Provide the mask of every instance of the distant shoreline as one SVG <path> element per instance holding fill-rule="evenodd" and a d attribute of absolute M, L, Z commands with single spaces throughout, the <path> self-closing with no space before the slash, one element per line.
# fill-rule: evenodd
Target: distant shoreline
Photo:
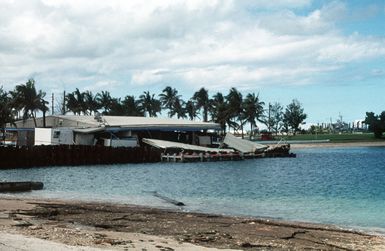
<path fill-rule="evenodd" d="M 329 225 L 287 221 L 264 218 L 242 217 L 237 217 L 209 214 L 186 212 L 178 210 L 168 210 L 132 205 L 78 201 L 4 198 L 0 198 L 0 233 L 7 233 L 8 243 L 1 239 L 5 237 L 0 234 L 0 241 L 6 246 L 13 247 L 22 246 L 26 238 L 33 237 L 37 246 L 43 247 L 42 240 L 54 242 L 58 245 L 71 245 L 80 248 L 70 250 L 83 250 L 84 246 L 91 248 L 133 249 L 140 250 L 144 248 L 148 250 L 173 250 L 214 250 L 218 248 L 230 250 L 248 250 L 254 247 L 266 249 L 293 249 L 297 250 L 314 249 L 331 250 L 340 249 L 353 250 L 370 248 L 376 250 L 385 250 L 385 236 L 368 234 L 364 232 L 341 229 L 335 226 Z M 14 233 L 14 237 L 8 235 Z"/>
<path fill-rule="evenodd" d="M 345 147 L 385 147 L 385 141 L 375 141 L 371 142 L 332 142 L 312 143 L 298 143 L 290 144 L 292 149 L 315 148 L 324 148 Z"/>

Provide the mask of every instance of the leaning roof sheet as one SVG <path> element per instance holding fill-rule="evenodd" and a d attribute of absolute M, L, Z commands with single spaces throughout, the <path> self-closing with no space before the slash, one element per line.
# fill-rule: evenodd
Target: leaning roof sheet
<path fill-rule="evenodd" d="M 227 133 L 224 139 L 223 143 L 243 153 L 254 153 L 260 151 L 262 151 L 268 148 L 268 146 L 243 139 L 236 137 L 230 133 Z"/>
<path fill-rule="evenodd" d="M 177 119 L 163 118 L 145 117 L 123 116 L 101 116 L 98 121 L 94 116 L 87 116 L 65 115 L 59 115 L 58 117 L 62 119 L 66 119 L 92 126 L 118 127 L 135 129 L 146 128 L 154 128 L 171 129 L 175 128 L 179 130 L 188 129 L 202 130 L 207 129 L 220 129 L 220 125 L 216 123 L 206 122 L 200 122 L 187 120 Z"/>
<path fill-rule="evenodd" d="M 88 134 L 89 133 L 93 133 L 103 131 L 106 129 L 103 127 L 96 127 L 94 128 L 77 128 L 73 130 L 75 132 Z"/>
<path fill-rule="evenodd" d="M 187 150 L 191 151 L 204 152 L 225 152 L 229 153 L 230 152 L 234 152 L 234 150 L 232 149 L 227 149 L 213 148 L 205 147 L 194 145 L 187 144 L 176 142 L 161 140 L 145 138 L 143 138 L 142 141 L 143 142 L 150 145 L 160 149 L 175 148 Z"/>

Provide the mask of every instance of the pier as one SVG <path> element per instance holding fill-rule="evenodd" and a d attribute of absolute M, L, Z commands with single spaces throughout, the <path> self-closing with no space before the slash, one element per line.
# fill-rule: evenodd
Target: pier
<path fill-rule="evenodd" d="M 280 152 L 268 152 L 264 153 L 254 154 L 230 153 L 201 153 L 197 154 L 197 153 L 190 154 L 178 153 L 180 154 L 174 153 L 173 154 L 167 153 L 161 153 L 161 161 L 164 162 L 201 162 L 224 161 L 235 161 L 248 159 L 259 158 L 267 158 L 290 157 L 296 157 L 296 154 L 292 153 Z"/>
<path fill-rule="evenodd" d="M 239 160 L 243 160 L 244 158 L 243 154 L 237 153 L 198 153 L 200 154 L 195 153 L 187 154 L 183 153 L 175 154 L 177 153 L 172 154 L 168 153 L 166 154 L 162 153 L 161 156 L 161 161 L 164 162 L 199 162 L 220 161 L 226 161 Z"/>

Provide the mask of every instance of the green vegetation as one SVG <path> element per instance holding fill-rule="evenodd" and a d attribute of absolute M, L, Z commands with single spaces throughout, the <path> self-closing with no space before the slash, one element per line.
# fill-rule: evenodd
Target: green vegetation
<path fill-rule="evenodd" d="M 366 115 L 365 123 L 369 125 L 369 130 L 373 132 L 376 138 L 382 138 L 383 134 L 384 131 L 385 133 L 385 111 L 383 111 L 380 115 L 376 115 L 372 112 L 367 112 Z"/>
<path fill-rule="evenodd" d="M 267 127 L 269 132 L 273 132 L 277 135 L 280 132 L 284 125 L 283 120 L 284 116 L 283 107 L 280 103 L 276 102 L 272 105 L 269 103 L 266 120 L 263 122 Z M 288 131 L 288 128 L 286 128 L 286 131 Z"/>
<path fill-rule="evenodd" d="M 32 118 L 36 126 L 36 111 L 43 111 L 43 117 L 48 110 L 47 103 L 44 99 L 45 93 L 40 90 L 38 92 L 35 87 L 35 82 L 32 78 L 25 83 L 27 84 L 16 85 L 14 91 L 6 92 L 0 87 L 0 122 L 1 128 L 3 131 L 7 123 L 12 123 L 20 116 L 19 114 L 20 112 L 23 119 Z"/>
<path fill-rule="evenodd" d="M 200 119 L 219 123 L 223 131 L 231 127 L 235 131 L 241 131 L 243 137 L 245 124 L 249 124 L 252 135 L 257 129 L 257 121 L 270 125 L 278 133 L 283 124 L 286 132 L 290 131 L 294 134 L 300 130 L 300 126 L 306 118 L 300 103 L 296 100 L 289 104 L 284 113 L 282 105 L 276 103 L 272 110 L 264 108 L 265 103 L 254 93 L 248 93 L 245 97 L 235 88 L 231 88 L 228 94 L 224 95 L 219 92 L 210 97 L 208 91 L 203 87 L 193 94 L 189 100 L 185 101 L 175 88 L 168 86 L 158 95 L 145 91 L 137 98 L 129 94 L 123 98 L 113 98 L 107 90 L 94 94 L 89 91 L 82 92 L 77 88 L 72 92 L 64 95 L 62 102 L 57 109 L 56 114 L 65 114 L 69 112 L 76 115 L 93 115 L 99 112 L 103 115 L 122 116 L 142 116 L 157 117 L 163 110 L 167 112 L 168 117 L 187 118 L 191 120 Z M 44 99 L 45 94 L 42 90 L 37 91 L 35 87 L 35 81 L 31 79 L 25 84 L 17 85 L 13 91 L 7 92 L 0 89 L 0 100 L 2 107 L 0 121 L 2 126 L 15 120 L 31 118 L 36 122 L 36 112 L 41 111 L 45 118 L 45 113 L 49 110 Z"/>
<path fill-rule="evenodd" d="M 378 115 L 367 112 L 365 123 L 369 125 L 369 131 L 374 133 L 364 133 L 365 131 L 353 133 L 347 124 L 340 119 L 336 125 L 330 125 L 326 128 L 314 125 L 307 131 L 301 130 L 300 126 L 304 123 L 307 116 L 300 102 L 294 99 L 286 108 L 277 102 L 270 104 L 265 108 L 265 104 L 260 98 L 258 94 L 250 93 L 244 96 L 235 88 L 231 88 L 226 96 L 219 91 L 211 97 L 206 89 L 202 87 L 196 92 L 186 102 L 174 87 L 166 86 L 159 95 L 145 91 L 137 98 L 131 95 L 127 95 L 123 98 L 113 98 L 107 90 L 94 94 L 88 90 L 83 92 L 78 89 L 68 94 L 64 94 L 64 98 L 57 109 L 56 114 L 65 114 L 69 112 L 76 115 L 93 115 L 97 113 L 115 116 L 146 116 L 155 117 L 164 112 L 170 117 L 185 118 L 192 120 L 198 119 L 220 123 L 223 132 L 230 128 L 236 131 L 241 131 L 243 136 L 244 128 L 246 124 L 250 125 L 250 136 L 254 136 L 258 129 L 256 122 L 261 122 L 267 126 L 268 132 L 272 132 L 277 135 L 282 132 L 286 132 L 285 138 L 289 140 L 330 140 L 330 142 L 352 142 L 380 140 L 385 129 L 385 111 Z M 45 99 L 45 92 L 36 89 L 34 80 L 30 79 L 24 84 L 16 85 L 13 91 L 6 92 L 0 86 L 0 126 L 3 131 L 6 124 L 11 123 L 19 119 L 35 118 L 38 111 L 43 112 L 43 119 L 48 109 Z"/>
<path fill-rule="evenodd" d="M 12 100 L 9 94 L 5 92 L 4 92 L 2 88 L 0 88 L 0 127 L 2 134 L 2 140 L 5 140 L 5 127 L 7 123 L 11 123 L 12 124 L 14 123 L 16 114 L 14 112 L 13 108 Z"/>
<path fill-rule="evenodd" d="M 301 105 L 299 101 L 294 99 L 287 107 L 284 114 L 283 115 L 283 122 L 286 134 L 287 133 L 289 132 L 289 128 L 292 128 L 292 131 L 295 136 L 296 132 L 300 130 L 300 125 L 304 123 L 305 119 L 307 118 L 307 114 L 304 113 L 304 110 Z"/>
<path fill-rule="evenodd" d="M 286 140 L 330 140 L 330 142 L 338 143 L 359 142 L 361 142 L 381 141 L 382 140 L 380 139 L 375 138 L 373 133 L 362 133 L 358 134 L 354 133 L 343 133 L 339 134 L 299 134 L 285 137 Z"/>
<path fill-rule="evenodd" d="M 22 117 L 25 119 L 29 117 L 33 118 L 36 127 L 36 111 L 42 111 L 44 115 L 48 111 L 48 107 L 45 105 L 49 102 L 45 102 L 44 98 L 46 94 L 40 90 L 38 92 L 35 87 L 35 82 L 32 78 L 26 82 L 26 84 L 16 85 L 15 90 L 10 93 L 12 97 L 12 103 L 14 108 L 18 111 L 22 111 L 23 113 Z"/>

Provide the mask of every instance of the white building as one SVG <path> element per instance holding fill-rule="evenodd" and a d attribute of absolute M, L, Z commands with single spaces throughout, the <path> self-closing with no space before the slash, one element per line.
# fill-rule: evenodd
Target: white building
<path fill-rule="evenodd" d="M 55 115 L 46 117 L 46 127 L 43 129 L 43 118 L 36 118 L 37 125 L 36 128 L 32 119 L 16 122 L 16 130 L 34 130 L 34 145 L 70 144 L 85 145 L 124 146 L 137 146 L 140 142 L 140 138 L 151 138 L 175 141 L 192 144 L 210 145 L 213 140 L 202 132 L 209 130 L 220 130 L 220 125 L 216 123 L 204 122 L 199 122 L 187 120 L 163 118 L 141 117 L 119 116 L 88 116 L 66 115 Z"/>

